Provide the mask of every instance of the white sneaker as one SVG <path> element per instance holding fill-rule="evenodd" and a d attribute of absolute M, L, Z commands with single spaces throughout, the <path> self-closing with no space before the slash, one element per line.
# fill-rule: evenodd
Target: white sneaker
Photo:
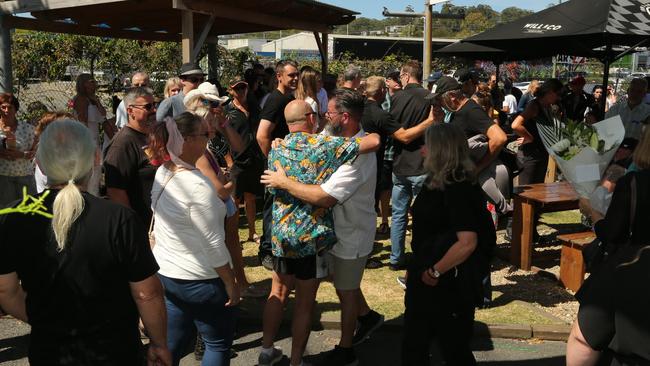
<path fill-rule="evenodd" d="M 273 349 L 270 355 L 263 352 L 260 352 L 258 359 L 258 366 L 271 366 L 277 363 L 283 358 L 283 354 L 281 349 L 277 347 L 273 347 Z"/>

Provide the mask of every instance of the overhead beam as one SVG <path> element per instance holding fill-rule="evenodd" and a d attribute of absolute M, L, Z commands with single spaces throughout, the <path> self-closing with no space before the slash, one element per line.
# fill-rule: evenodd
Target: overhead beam
<path fill-rule="evenodd" d="M 294 29 L 305 30 L 324 33 L 329 31 L 328 26 L 324 24 L 313 23 L 300 20 L 287 18 L 228 6 L 214 3 L 204 0 L 173 0 L 172 6 L 180 10 L 189 10 L 200 13 L 212 15 L 217 14 L 219 18 L 222 18 L 264 25 L 280 29 Z"/>
<path fill-rule="evenodd" d="M 15 14 L 35 11 L 52 10 L 102 4 L 109 3 L 125 2 L 128 0 L 11 0 L 9 1 L 0 1 L 0 13 L 9 14 Z"/>
<path fill-rule="evenodd" d="M 46 21 L 35 19 L 7 16 L 3 25 L 6 30 L 10 28 L 32 30 L 59 33 L 74 34 L 103 37 L 140 40 L 161 41 L 171 41 L 178 42 L 181 36 L 177 34 L 121 30 L 110 28 L 103 28 L 58 22 Z"/>
<path fill-rule="evenodd" d="M 196 41 L 192 53 L 192 60 L 197 60 L 199 53 L 211 30 L 214 24 L 216 18 L 216 14 L 212 14 L 206 22 L 202 31 L 199 37 Z"/>

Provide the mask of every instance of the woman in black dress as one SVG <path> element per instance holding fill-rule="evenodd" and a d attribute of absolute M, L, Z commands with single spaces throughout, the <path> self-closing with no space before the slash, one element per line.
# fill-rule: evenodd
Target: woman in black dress
<path fill-rule="evenodd" d="M 549 156 L 540 138 L 536 125 L 537 121 L 550 121 L 554 116 L 553 105 L 559 102 L 562 88 L 562 83 L 556 79 L 548 79 L 540 86 L 535 94 L 535 99 L 530 102 L 522 113 L 513 120 L 512 127 L 513 131 L 520 137 L 520 144 L 517 156 L 518 163 L 520 167 L 520 172 L 518 178 L 519 185 L 524 185 L 544 182 Z"/>
<path fill-rule="evenodd" d="M 438 124 L 428 129 L 426 137 L 426 154 L 424 165 L 429 175 L 426 184 L 418 195 L 412 207 L 413 223 L 412 258 L 409 264 L 405 302 L 405 324 L 402 353 L 403 366 L 429 365 L 429 348 L 432 337 L 437 340 L 447 365 L 476 365 L 469 343 L 472 335 L 475 307 L 483 302 L 482 279 L 489 275 L 489 261 L 496 242 L 495 231 L 481 187 L 476 184 L 473 174 L 475 168 L 469 156 L 469 150 L 465 133 L 453 124 Z"/>

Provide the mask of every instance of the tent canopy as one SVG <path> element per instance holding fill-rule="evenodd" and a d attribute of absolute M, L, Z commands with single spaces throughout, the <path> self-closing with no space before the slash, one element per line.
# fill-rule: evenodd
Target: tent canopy
<path fill-rule="evenodd" d="M 607 54 L 612 59 L 612 52 L 603 52 L 602 47 L 623 46 L 634 46 L 650 38 L 650 3 L 646 0 L 571 0 L 506 24 L 499 25 L 489 30 L 463 40 L 462 42 L 469 42 L 491 47 L 519 52 L 523 58 L 538 58 L 562 54 L 580 56 L 602 57 Z"/>
<path fill-rule="evenodd" d="M 459 41 L 434 51 L 434 55 L 441 56 L 455 56 L 460 57 L 494 61 L 495 62 L 500 62 L 506 60 L 506 54 L 505 50 L 480 45 L 468 42 L 461 42 Z M 507 56 L 513 59 L 518 58 L 512 53 L 508 53 Z"/>
<path fill-rule="evenodd" d="M 206 29 L 206 37 L 211 36 L 288 29 L 297 29 L 325 33 L 329 33 L 333 26 L 347 24 L 355 19 L 356 12 L 309 0 L 266 0 L 246 1 L 204 0 L 40 0 L 10 0 L 0 2 L 0 13 L 5 14 L 31 13 L 32 18 L 9 16 L 5 17 L 4 27 L 67 33 L 147 40 L 180 41 L 183 28 L 182 12 L 191 12 L 193 29 L 197 35 Z"/>

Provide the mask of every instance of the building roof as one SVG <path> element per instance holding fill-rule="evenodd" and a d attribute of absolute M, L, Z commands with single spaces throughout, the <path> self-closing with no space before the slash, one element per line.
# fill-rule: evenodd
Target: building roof
<path fill-rule="evenodd" d="M 182 12 L 189 10 L 193 13 L 194 34 L 202 34 L 206 24 L 212 23 L 207 32 L 207 36 L 267 31 L 285 29 L 298 29 L 316 32 L 330 32 L 333 26 L 347 24 L 355 19 L 356 12 L 310 0 L 263 0 L 235 2 L 224 0 L 29 0 L 0 0 L 0 13 L 9 14 L 18 14 L 31 13 L 32 18 L 20 16 L 6 17 L 6 27 L 88 35 L 149 40 L 180 41 L 182 29 Z"/>

